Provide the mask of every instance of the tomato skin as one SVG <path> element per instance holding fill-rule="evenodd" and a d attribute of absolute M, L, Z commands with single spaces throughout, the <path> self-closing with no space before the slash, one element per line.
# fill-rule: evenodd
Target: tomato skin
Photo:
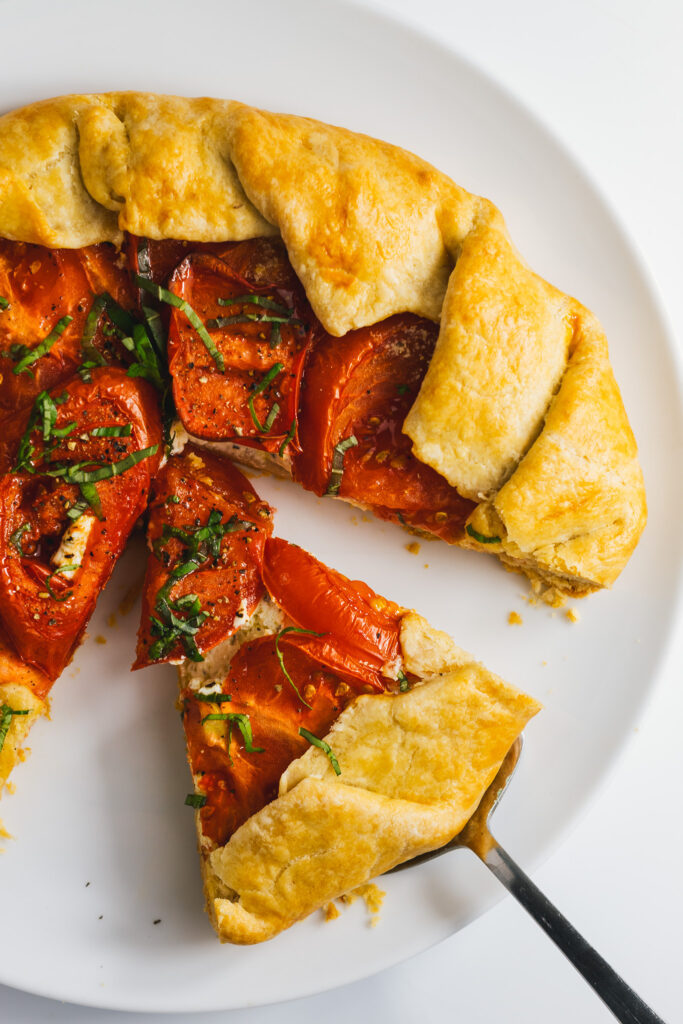
<path fill-rule="evenodd" d="M 157 240 L 138 236 L 128 233 L 125 237 L 124 245 L 129 269 L 132 275 L 140 275 L 148 277 L 157 284 L 165 285 L 171 275 L 178 265 L 192 253 L 204 253 L 220 258 L 228 253 L 241 243 L 231 242 L 194 242 L 171 239 Z M 151 301 L 151 297 L 147 294 L 143 297 L 148 305 Z M 141 247 L 145 252 L 145 264 L 141 258 Z"/>
<path fill-rule="evenodd" d="M 122 257 L 113 246 L 105 243 L 74 250 L 54 249 L 0 239 L 0 295 L 9 301 L 9 308 L 0 312 L 0 418 L 12 415 L 32 402 L 40 391 L 50 389 L 73 375 L 81 362 L 81 336 L 95 295 L 107 290 L 123 307 L 131 309 L 134 304 L 134 293 Z M 32 348 L 47 337 L 59 320 L 68 315 L 74 318 L 47 353 L 30 366 L 30 372 L 14 373 L 15 361 L 7 354 L 14 343 Z M 111 341 L 104 335 L 101 323 L 92 342 L 103 353 L 111 349 Z"/>
<path fill-rule="evenodd" d="M 203 834 L 217 845 L 223 845 L 240 825 L 276 796 L 280 777 L 290 763 L 305 752 L 310 743 L 298 733 L 301 726 L 317 737 L 323 737 L 343 709 L 364 688 L 358 681 L 340 672 L 333 672 L 320 664 L 310 643 L 315 639 L 289 634 L 280 637 L 278 645 L 288 672 L 311 708 L 304 706 L 283 673 L 275 650 L 275 636 L 265 636 L 243 645 L 233 659 L 221 690 L 231 695 L 231 701 L 218 705 L 198 700 L 191 690 L 185 689 L 181 698 L 190 765 L 194 774 L 199 775 L 198 788 L 208 799 L 200 812 Z M 238 727 L 233 723 L 229 752 L 227 744 L 228 722 L 200 722 L 206 714 L 217 713 L 248 714 L 255 747 L 264 748 L 262 753 L 246 753 Z"/>
<path fill-rule="evenodd" d="M 300 627 L 324 635 L 316 642 L 319 654 L 331 668 L 343 668 L 376 689 L 383 689 L 382 675 L 384 666 L 396 662 L 400 655 L 400 623 L 404 610 L 394 603 L 376 595 L 373 590 L 361 581 L 351 581 L 336 571 L 326 566 L 304 550 L 279 538 L 270 538 L 265 545 L 263 579 L 269 593 L 281 609 Z"/>
<path fill-rule="evenodd" d="M 340 339 L 320 338 L 311 351 L 306 368 L 299 415 L 299 431 L 302 453 L 294 458 L 293 476 L 307 488 L 320 495 L 326 494 L 331 478 L 334 446 L 352 434 L 359 444 L 345 451 L 339 496 L 370 507 L 377 516 L 420 528 L 452 542 L 462 535 L 464 524 L 474 504 L 461 497 L 437 472 L 413 457 L 410 439 L 402 431 L 403 422 L 417 395 L 432 355 L 438 331 L 434 324 L 410 314 L 400 314 L 375 325 L 351 332 Z"/>
<path fill-rule="evenodd" d="M 91 458 L 96 465 L 119 461 L 132 452 L 158 445 L 158 452 L 118 475 L 96 483 L 103 519 L 93 518 L 87 544 L 78 570 L 71 580 L 61 575 L 52 576 L 51 586 L 59 601 L 50 596 L 46 584 L 54 567 L 49 560 L 69 522 L 66 511 L 79 496 L 77 487 L 40 474 L 43 446 L 39 431 L 34 431 L 36 473 L 12 472 L 18 444 L 28 422 L 28 410 L 5 423 L 0 452 L 0 620 L 23 661 L 42 670 L 52 681 L 62 672 L 80 640 L 100 592 L 107 581 L 135 523 L 145 509 L 151 479 L 161 459 L 161 426 L 155 391 L 145 381 L 130 379 L 123 370 L 110 367 L 94 370 L 89 384 L 76 378 L 52 392 L 53 398 L 66 394 L 68 399 L 58 406 L 57 428 L 76 421 L 75 441 L 64 440 L 45 462 L 76 462 Z M 129 425 L 133 428 L 130 437 L 80 439 L 96 426 Z M 27 524 L 28 528 L 21 537 L 22 554 L 10 539 L 18 528 Z"/>
<path fill-rule="evenodd" d="M 175 403 L 184 426 L 192 435 L 209 440 L 232 440 L 272 452 L 297 447 L 296 418 L 302 373 L 316 322 L 304 293 L 282 251 L 269 240 L 255 240 L 235 247 L 220 259 L 204 254 L 193 254 L 177 267 L 169 282 L 169 289 L 188 302 L 203 322 L 244 313 L 274 316 L 272 311 L 249 302 L 232 307 L 221 306 L 217 300 L 250 294 L 261 296 L 289 310 L 296 323 L 279 325 L 274 335 L 271 322 L 245 322 L 208 330 L 224 361 L 226 369 L 222 372 L 183 312 L 173 308 L 170 319 L 168 354 Z M 259 391 L 254 391 L 278 365 L 277 375 Z M 254 408 L 254 417 L 249 409 L 250 399 Z"/>
<path fill-rule="evenodd" d="M 211 616 L 200 628 L 194 639 L 200 652 L 205 652 L 235 632 L 255 609 L 264 592 L 261 576 L 261 564 L 265 540 L 272 530 L 272 509 L 260 499 L 247 479 L 224 457 L 189 444 L 180 456 L 172 456 L 154 480 L 147 537 L 151 548 L 143 588 L 142 612 L 134 669 L 186 657 L 180 640 L 161 657 L 152 659 L 149 652 L 156 640 L 151 628 L 158 592 L 167 581 L 172 568 L 184 561 L 186 549 L 179 540 L 172 538 L 160 545 L 165 526 L 190 532 L 206 524 L 212 510 L 219 510 L 223 524 L 233 515 L 254 525 L 251 531 L 240 530 L 223 536 L 220 546 L 220 558 L 216 561 L 208 560 L 206 564 L 177 582 L 170 591 L 172 601 L 191 593 L 198 595 L 203 611 L 209 611 Z M 154 551 L 155 542 L 159 551 L 159 558 Z"/>

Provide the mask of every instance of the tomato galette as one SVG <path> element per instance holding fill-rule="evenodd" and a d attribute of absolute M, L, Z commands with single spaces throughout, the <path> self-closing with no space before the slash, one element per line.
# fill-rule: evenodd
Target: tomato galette
<path fill-rule="evenodd" d="M 221 937 L 246 943 L 268 937 L 359 880 L 447 839 L 462 826 L 535 703 L 503 685 L 420 619 L 272 536 L 272 512 L 227 458 L 289 476 L 315 494 L 344 499 L 415 532 L 495 554 L 551 601 L 612 585 L 634 549 L 646 520 L 645 496 L 635 443 L 608 360 L 606 339 L 595 315 L 533 273 L 513 248 L 498 210 L 404 150 L 339 128 L 224 101 L 119 93 L 49 100 L 0 117 L 0 737 L 0 784 L 6 780 L 33 719 L 46 709 L 47 693 L 78 645 L 98 595 L 149 500 L 149 559 L 135 668 L 166 661 L 177 662 L 210 911 Z M 294 867 L 309 848 L 321 870 L 306 890 Z M 367 835 L 369 842 L 324 849 L 333 820 L 348 836 Z"/>

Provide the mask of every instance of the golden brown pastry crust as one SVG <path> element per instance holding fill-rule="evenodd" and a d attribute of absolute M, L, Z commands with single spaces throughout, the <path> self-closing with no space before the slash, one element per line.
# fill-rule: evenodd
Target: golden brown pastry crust
<path fill-rule="evenodd" d="M 404 662 L 413 674 L 427 669 L 431 673 L 408 692 L 357 697 L 341 714 L 326 737 L 342 769 L 337 777 L 324 753 L 313 746 L 287 768 L 281 779 L 279 797 L 245 822 L 226 845 L 213 851 L 203 864 L 208 908 L 221 941 L 252 943 L 266 940 L 323 905 L 403 861 L 445 844 L 466 825 L 516 736 L 539 709 L 537 702 L 514 689 L 473 661 L 444 634 L 432 629 L 424 619 L 412 612 L 405 615 L 400 636 Z"/>
<path fill-rule="evenodd" d="M 470 535 L 463 543 L 489 551 L 543 584 L 578 595 L 612 583 L 629 558 L 646 521 L 644 489 L 636 448 L 609 365 L 606 342 L 594 317 L 573 299 L 547 284 L 530 270 L 512 246 L 501 215 L 492 204 L 466 192 L 423 160 L 386 143 L 305 118 L 267 113 L 230 101 L 118 93 L 49 100 L 0 117 L 0 235 L 55 247 L 120 240 L 123 230 L 156 238 L 227 241 L 279 232 L 317 316 L 333 336 L 407 310 L 441 322 L 440 334 L 432 363 L 404 426 L 417 454 L 464 494 L 480 502 L 469 523 L 478 534 L 500 537 L 501 543 L 481 545 Z"/>
<path fill-rule="evenodd" d="M 40 671 L 27 665 L 18 657 L 4 635 L 0 632 L 0 706 L 7 704 L 13 710 L 30 712 L 28 714 L 12 716 L 10 726 L 0 751 L 0 793 L 2 792 L 15 765 L 25 757 L 25 751 L 21 748 L 35 720 L 39 717 L 48 713 L 48 702 L 35 694 L 36 687 L 40 693 L 45 692 L 48 684 L 46 679 Z"/>

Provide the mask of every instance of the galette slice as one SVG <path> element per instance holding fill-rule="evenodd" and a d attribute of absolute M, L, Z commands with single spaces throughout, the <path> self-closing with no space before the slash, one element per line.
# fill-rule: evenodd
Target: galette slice
<path fill-rule="evenodd" d="M 201 865 L 210 917 L 222 941 L 252 943 L 268 939 L 319 907 L 400 862 L 446 842 L 465 825 L 513 741 L 540 705 L 492 675 L 420 616 L 382 597 L 361 581 L 351 581 L 299 547 L 271 536 L 272 512 L 260 503 L 250 483 L 218 455 L 190 448 L 167 464 L 155 481 L 149 528 L 150 554 L 137 665 L 161 659 L 179 661 L 180 702 L 195 790 L 186 799 L 196 810 Z"/>

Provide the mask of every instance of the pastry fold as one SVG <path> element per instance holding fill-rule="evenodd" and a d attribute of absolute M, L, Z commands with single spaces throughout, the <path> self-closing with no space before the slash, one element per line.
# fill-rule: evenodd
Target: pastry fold
<path fill-rule="evenodd" d="M 265 112 L 232 101 L 170 97 L 133 92 L 51 99 L 0 117 L 0 236 L 56 247 L 77 247 L 101 241 L 120 242 L 123 233 L 200 241 L 237 240 L 279 232 L 313 309 L 333 337 L 406 311 L 440 322 L 440 334 L 429 370 L 404 426 L 417 457 L 440 473 L 462 494 L 478 502 L 463 543 L 495 554 L 542 586 L 577 596 L 611 584 L 628 560 L 646 521 L 645 493 L 636 447 L 609 364 L 606 340 L 593 314 L 530 271 L 510 241 L 500 212 L 489 202 L 469 193 L 420 158 L 387 143 L 306 118 Z"/>
<path fill-rule="evenodd" d="M 342 712 L 325 738 L 337 760 L 342 773 L 337 776 L 326 754 L 315 746 L 289 765 L 281 777 L 278 798 L 248 819 L 225 845 L 204 856 L 204 874 L 209 912 L 221 941 L 246 944 L 267 940 L 318 908 L 402 862 L 447 843 L 465 826 L 496 774 L 511 744 L 541 706 L 482 667 L 414 612 L 405 615 L 400 632 L 404 663 L 412 675 L 424 670 L 434 672 L 405 693 L 359 696 Z"/>
<path fill-rule="evenodd" d="M 339 762 L 342 775 L 336 776 L 325 754 L 313 747 L 291 765 L 281 777 L 280 797 L 249 819 L 224 846 L 210 856 L 210 866 L 219 884 L 235 894 L 230 898 L 213 897 L 211 909 L 220 938 L 226 942 L 251 943 L 268 939 L 319 907 L 402 862 L 447 843 L 465 826 L 498 770 L 510 746 L 539 705 L 473 663 L 427 680 L 408 693 L 359 697 L 344 711 L 325 738 Z"/>

